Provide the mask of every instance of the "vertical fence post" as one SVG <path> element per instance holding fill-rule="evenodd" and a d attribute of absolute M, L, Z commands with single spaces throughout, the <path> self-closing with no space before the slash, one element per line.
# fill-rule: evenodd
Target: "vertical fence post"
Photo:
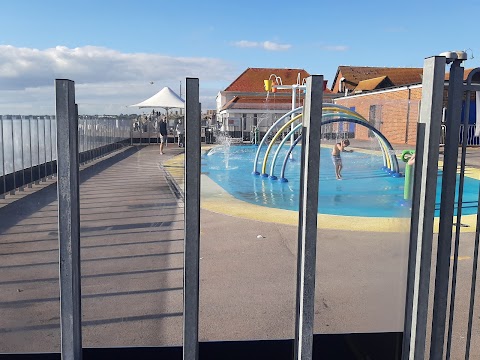
<path fill-rule="evenodd" d="M 88 120 L 88 124 L 87 127 L 88 131 L 87 140 L 88 160 L 88 162 L 90 162 L 92 158 L 91 143 L 92 143 L 91 134 L 92 130 L 91 132 L 92 127 L 91 124 L 92 120 L 89 116 Z"/>
<path fill-rule="evenodd" d="M 28 118 L 29 138 L 30 159 L 30 180 L 28 186 L 30 188 L 32 187 L 33 179 L 33 158 L 32 139 L 32 127 L 31 122 L 32 116 L 29 116 Z"/>
<path fill-rule="evenodd" d="M 35 184 L 39 184 L 40 183 L 41 175 L 40 156 L 40 142 L 39 123 L 39 116 L 36 116 L 36 122 L 37 132 L 36 130 L 37 138 L 37 162 L 38 174 L 38 178 L 35 182 Z"/>
<path fill-rule="evenodd" d="M 320 136 L 322 113 L 323 89 L 323 76 L 314 75 L 308 78 L 306 84 L 307 89 L 303 117 L 302 143 L 300 203 L 298 237 L 296 305 L 295 343 L 295 359 L 301 360 L 312 359 L 313 351 L 313 337 L 315 290 L 316 256 L 317 226 L 320 156 Z"/>
<path fill-rule="evenodd" d="M 47 179 L 48 170 L 47 161 L 47 151 L 46 132 L 46 127 L 47 119 L 46 121 L 47 116 L 43 116 L 43 131 L 44 143 L 43 141 L 44 147 L 44 167 L 45 171 L 44 176 L 42 179 L 42 180 L 44 183 Z"/>
<path fill-rule="evenodd" d="M 148 139 L 149 137 L 148 143 L 150 146 L 151 140 L 151 117 L 147 117 L 148 134 Z"/>
<path fill-rule="evenodd" d="M 468 320 L 466 340 L 465 349 L 465 360 L 470 360 L 471 342 L 472 332 L 474 317 L 476 287 L 478 267 L 479 252 L 480 242 L 480 193 L 479 191 L 477 203 L 476 230 L 474 243 L 474 247 L 472 269 L 472 279 L 470 287 L 470 296 L 469 303 Z"/>
<path fill-rule="evenodd" d="M 469 129 L 469 118 L 471 91 L 467 90 L 465 99 L 465 103 L 463 121 L 463 125 L 459 125 L 459 130 L 462 135 L 461 148 L 460 170 L 458 186 L 458 190 L 457 209 L 455 227 L 455 234 L 453 263 L 451 279 L 450 296 L 449 313 L 447 335 L 447 340 L 445 358 L 450 360 L 452 339 L 454 312 L 455 314 L 456 285 L 458 269 L 458 260 L 460 240 L 461 230 L 461 223 L 463 203 L 463 195 L 465 182 L 466 152 L 467 143 L 470 138 Z"/>
<path fill-rule="evenodd" d="M 1 160 L 2 168 L 3 186 L 3 190 L 0 196 L 1 199 L 5 198 L 6 188 L 6 179 L 5 158 L 5 143 L 4 139 L 3 122 L 3 116 L 0 115 L 0 132 L 1 136 L 0 136 L 2 151 L 2 156 Z"/>
<path fill-rule="evenodd" d="M 54 177 L 54 173 L 53 154 L 53 146 L 52 127 L 53 118 L 51 115 L 49 118 L 49 133 L 50 151 L 50 174 L 49 178 L 50 178 Z"/>
<path fill-rule="evenodd" d="M 83 131 L 84 135 L 83 140 L 83 152 L 84 154 L 83 159 L 83 163 L 87 163 L 88 161 L 89 148 L 88 147 L 88 121 L 86 116 L 83 121 L 84 125 Z"/>
<path fill-rule="evenodd" d="M 19 188 L 20 191 L 24 191 L 25 179 L 25 171 L 24 152 L 23 132 L 23 116 L 20 116 L 20 138 L 21 158 L 21 164 L 22 178 L 22 182 Z"/>
<path fill-rule="evenodd" d="M 83 143 L 84 145 L 84 133 L 83 122 L 79 117 L 78 122 L 78 143 L 79 161 L 79 165 L 82 165 L 84 161 L 83 152 L 84 148 Z"/>
<path fill-rule="evenodd" d="M 93 136 L 93 151 L 94 155 L 93 156 L 93 160 L 94 160 L 98 157 L 97 150 L 97 121 L 98 117 L 96 115 L 94 118 Z"/>
<path fill-rule="evenodd" d="M 11 195 L 14 195 L 17 186 L 16 185 L 16 176 L 15 157 L 15 146 L 14 135 L 15 137 L 14 130 L 14 116 L 11 116 L 11 131 L 12 151 L 12 168 L 13 184 L 13 188 L 10 192 Z"/>
<path fill-rule="evenodd" d="M 200 125 L 199 92 L 199 80 L 195 78 L 186 78 L 186 138 L 185 161 L 185 175 L 184 238 L 184 296 L 183 351 L 183 359 L 194 360 L 198 359 L 199 287 L 199 262 L 200 240 L 200 166 L 201 162 Z"/>
<path fill-rule="evenodd" d="M 115 124 L 116 120 L 112 119 L 110 122 L 111 132 L 110 130 L 110 135 L 111 137 L 109 142 L 110 146 L 110 151 L 112 151 L 115 149 L 115 145 L 116 139 L 115 140 L 116 131 Z"/>
<path fill-rule="evenodd" d="M 82 358 L 81 311 L 80 262 L 80 226 L 79 191 L 78 136 L 78 121 L 75 100 L 74 82 L 69 80 L 57 80 L 55 81 L 56 93 L 57 144 L 58 202 L 58 227 L 60 254 L 60 281 L 61 355 L 63 360 L 78 360 Z"/>
<path fill-rule="evenodd" d="M 463 92 L 463 75 L 464 71 L 461 65 L 462 60 L 454 60 L 450 70 L 450 74 L 448 90 L 448 99 L 446 125 L 447 130 L 444 151 L 445 155 L 443 169 L 440 208 L 440 216 L 436 270 L 431 341 L 430 355 L 431 359 L 442 358 L 444 351 L 444 344 L 448 295 L 451 249 L 452 227 L 452 221 L 454 213 L 454 208 L 456 184 L 456 177 L 458 158 L 458 137 L 461 119 Z"/>
<path fill-rule="evenodd" d="M 102 158 L 107 152 L 108 134 L 108 126 L 107 128 L 108 119 L 104 119 L 103 122 L 103 135 L 102 154 Z"/>
<path fill-rule="evenodd" d="M 98 122 L 98 116 L 95 116 L 94 121 L 93 135 L 94 137 L 94 159 L 96 160 L 99 156 L 99 149 L 98 142 L 99 144 L 98 131 L 99 127 Z"/>
<path fill-rule="evenodd" d="M 465 360 L 469 360 L 470 359 L 472 328 L 473 327 L 476 286 L 477 279 L 478 263 L 480 239 L 480 192 L 478 193 L 477 204 L 476 229 L 475 235 L 473 256 L 472 271 L 472 279 L 470 287 L 470 293 L 468 317 L 467 333 L 466 337 L 465 352 Z M 477 96 L 480 86 L 476 85 L 472 90 L 472 81 L 474 76 L 477 76 L 480 72 L 480 68 L 476 68 L 471 71 L 468 76 L 467 81 L 468 92 L 467 93 L 467 99 L 470 99 L 471 92 L 475 91 L 476 103 L 478 113 L 478 103 Z M 469 137 L 470 139 L 475 139 L 475 126 L 471 126 L 472 130 Z M 466 112 L 465 116 L 466 120 L 469 118 Z M 474 140 L 474 145 L 478 144 Z M 469 109 L 467 106 L 465 109 Z"/>
<path fill-rule="evenodd" d="M 438 56 L 425 59 L 423 71 L 422 96 L 422 105 L 420 111 L 420 119 L 417 128 L 417 139 L 415 163 L 409 253 L 407 283 L 403 342 L 402 359 L 419 360 L 424 359 L 429 293 L 435 202 L 441 127 L 445 70 L 445 57 Z"/>

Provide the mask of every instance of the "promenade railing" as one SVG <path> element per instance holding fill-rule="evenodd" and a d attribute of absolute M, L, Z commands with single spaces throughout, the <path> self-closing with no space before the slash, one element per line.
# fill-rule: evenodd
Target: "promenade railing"
<path fill-rule="evenodd" d="M 38 183 L 56 175 L 56 142 L 57 124 L 55 116 L 38 116 L 0 115 L 0 197 L 7 193 L 13 194 L 17 191 L 23 191 L 25 186 L 30 186 L 34 183 Z M 128 117 L 106 116 L 95 116 L 81 115 L 78 121 L 79 160 L 81 165 L 102 156 L 131 142 L 131 121 Z"/>

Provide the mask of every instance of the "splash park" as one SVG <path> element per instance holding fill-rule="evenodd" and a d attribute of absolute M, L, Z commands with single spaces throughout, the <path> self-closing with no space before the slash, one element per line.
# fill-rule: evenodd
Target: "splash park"
<path fill-rule="evenodd" d="M 372 140 L 359 146 L 352 145 L 353 152 L 342 152 L 341 156 L 343 164 L 342 179 L 337 181 L 331 154 L 335 141 L 322 145 L 320 150 L 319 195 L 318 207 L 319 225 L 328 228 L 373 231 L 408 231 L 411 212 L 411 202 L 413 179 L 413 166 L 406 163 L 414 151 L 404 151 L 402 155 L 396 151 L 383 134 L 369 124 L 361 115 L 341 106 L 330 104 L 324 104 L 322 116 L 322 125 L 338 122 L 351 122 L 367 128 L 373 132 L 374 136 Z M 296 216 L 298 210 L 300 189 L 301 129 L 302 108 L 297 108 L 284 115 L 271 126 L 258 145 L 229 145 L 228 142 L 214 147 L 205 152 L 202 158 L 202 173 L 216 185 L 216 189 L 223 194 L 223 208 L 233 207 L 234 215 L 246 214 L 247 208 L 255 214 L 246 217 L 265 221 L 268 216 L 274 221 L 291 217 L 290 223 L 297 221 Z M 462 222 L 467 226 L 474 225 L 478 201 L 479 175 L 477 169 L 467 169 L 463 193 Z M 441 192 L 441 171 L 438 172 L 436 198 L 436 215 L 438 217 Z M 205 204 L 212 205 L 212 201 L 206 200 Z"/>

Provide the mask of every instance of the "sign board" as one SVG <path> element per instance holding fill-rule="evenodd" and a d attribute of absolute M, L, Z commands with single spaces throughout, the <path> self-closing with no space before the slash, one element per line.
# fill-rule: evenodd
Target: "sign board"
<path fill-rule="evenodd" d="M 236 126 L 240 126 L 240 118 L 228 118 L 228 124 L 231 125 Z"/>

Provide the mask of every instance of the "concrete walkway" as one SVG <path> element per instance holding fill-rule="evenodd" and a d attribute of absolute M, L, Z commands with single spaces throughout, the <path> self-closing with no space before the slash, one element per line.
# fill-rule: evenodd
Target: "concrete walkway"
<path fill-rule="evenodd" d="M 181 343 L 182 309 L 183 234 L 183 203 L 178 201 L 168 186 L 163 172 L 159 167 L 160 157 L 157 146 L 131 148 L 96 163 L 81 172 L 81 216 L 82 300 L 84 346 L 123 346 L 131 344 L 155 345 Z M 59 312 L 57 215 L 56 182 L 0 208 L 0 305 L 0 352 L 14 352 L 59 351 Z M 166 157 L 179 153 L 180 149 L 169 149 Z"/>

